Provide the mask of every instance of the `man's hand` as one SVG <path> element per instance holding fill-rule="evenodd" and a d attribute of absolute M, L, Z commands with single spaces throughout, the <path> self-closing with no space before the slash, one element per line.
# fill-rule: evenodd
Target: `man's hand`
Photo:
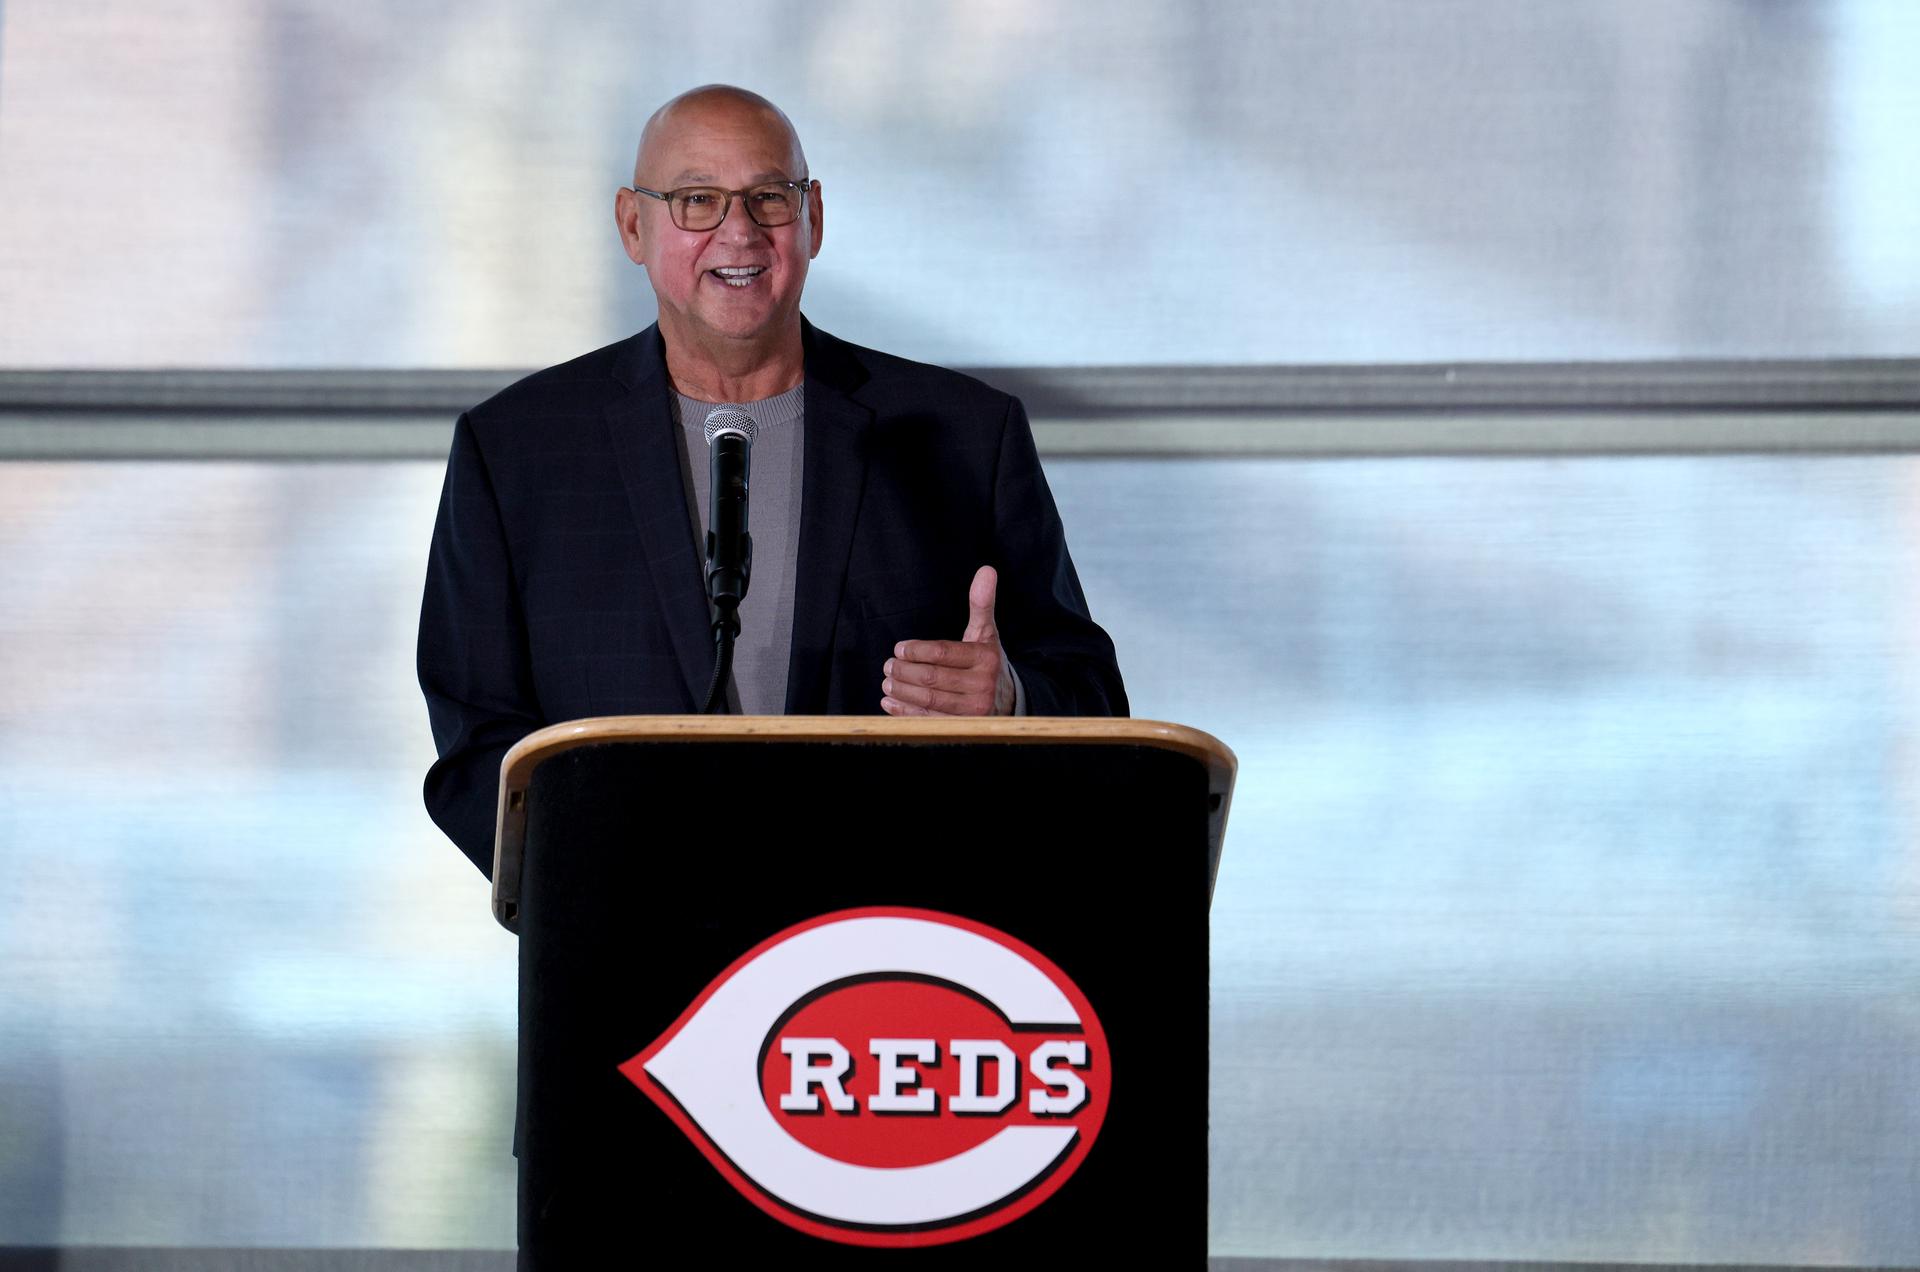
<path fill-rule="evenodd" d="M 981 566 L 969 589 L 969 622 L 960 641 L 914 640 L 900 642 L 883 668 L 881 709 L 895 716 L 963 716 L 1012 715 L 1015 702 L 1013 675 L 1002 648 L 993 616 L 998 576 L 991 566 Z"/>

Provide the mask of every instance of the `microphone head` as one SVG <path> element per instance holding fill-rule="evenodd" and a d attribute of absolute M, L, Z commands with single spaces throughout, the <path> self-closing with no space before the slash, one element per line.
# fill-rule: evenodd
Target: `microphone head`
<path fill-rule="evenodd" d="M 724 432 L 743 434 L 750 445 L 756 435 L 756 424 L 750 415 L 740 406 L 723 404 L 715 407 L 705 420 L 704 433 L 707 443 L 711 446 L 718 435 Z"/>

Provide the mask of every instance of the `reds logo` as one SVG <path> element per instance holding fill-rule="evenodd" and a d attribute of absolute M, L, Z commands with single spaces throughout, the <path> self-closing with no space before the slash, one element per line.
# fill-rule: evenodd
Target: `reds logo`
<path fill-rule="evenodd" d="M 1086 997 L 1053 963 L 1018 940 L 981 923 L 925 909 L 867 908 L 822 915 L 766 939 L 723 972 L 660 1037 L 619 1069 L 662 1108 L 743 1195 L 778 1220 L 816 1236 L 862 1246 L 918 1246 L 957 1241 L 1007 1224 L 1050 1197 L 1082 1163 L 1102 1125 L 1112 1082 L 1105 1035 Z"/>

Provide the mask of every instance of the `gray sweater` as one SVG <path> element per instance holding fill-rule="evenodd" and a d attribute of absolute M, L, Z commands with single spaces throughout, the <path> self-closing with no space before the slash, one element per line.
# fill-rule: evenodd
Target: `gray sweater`
<path fill-rule="evenodd" d="M 707 416 L 721 405 L 743 408 L 755 421 L 756 433 L 750 453 L 748 528 L 753 544 L 749 587 L 739 611 L 741 625 L 727 697 L 729 712 L 748 714 L 784 713 L 794 609 L 795 577 L 800 525 L 804 418 L 802 385 L 777 396 L 747 403 L 713 404 L 673 393 L 673 411 L 680 426 L 682 465 L 692 522 L 694 549 L 703 573 L 710 486 L 710 453 L 703 433 Z M 875 691 L 878 695 L 879 671 L 875 669 Z"/>

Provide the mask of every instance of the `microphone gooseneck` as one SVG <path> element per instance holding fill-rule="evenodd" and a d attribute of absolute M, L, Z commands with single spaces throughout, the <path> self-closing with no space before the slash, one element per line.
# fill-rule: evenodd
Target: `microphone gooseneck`
<path fill-rule="evenodd" d="M 712 714 L 724 710 L 725 685 L 731 668 L 733 644 L 740 630 L 738 607 L 748 592 L 753 544 L 748 529 L 748 500 L 751 445 L 757 428 L 751 416 L 738 406 L 722 405 L 711 410 L 703 430 L 710 448 L 710 474 L 708 530 L 705 544 L 707 593 L 714 610 L 713 627 L 716 650 L 715 670 L 702 713 Z"/>

